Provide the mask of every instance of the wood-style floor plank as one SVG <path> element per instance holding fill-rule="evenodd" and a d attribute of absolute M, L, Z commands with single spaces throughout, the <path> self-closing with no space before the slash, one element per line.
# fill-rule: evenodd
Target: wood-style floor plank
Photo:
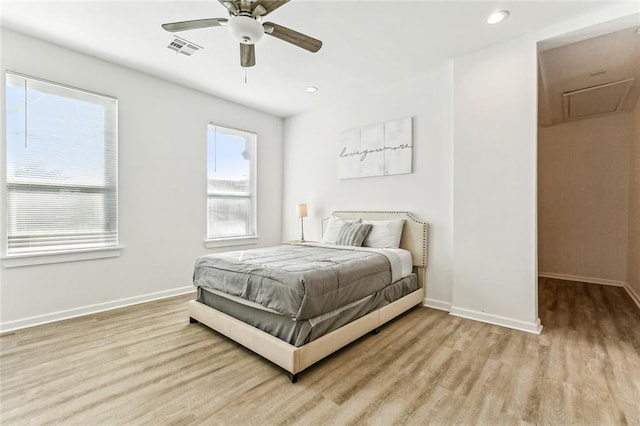
<path fill-rule="evenodd" d="M 391 425 L 456 424 L 501 425 L 574 424 L 597 425 L 640 425 L 640 312 L 622 288 L 547 279 L 539 279 L 539 314 L 545 329 L 539 336 L 458 318 L 436 310 L 416 308 L 383 327 L 378 335 L 367 335 L 300 374 L 299 383 L 291 384 L 283 370 L 204 326 L 187 322 L 186 302 L 193 296 L 181 296 L 0 335 L 0 424 L 125 425 L 251 424 L 324 425 L 349 424 Z"/>

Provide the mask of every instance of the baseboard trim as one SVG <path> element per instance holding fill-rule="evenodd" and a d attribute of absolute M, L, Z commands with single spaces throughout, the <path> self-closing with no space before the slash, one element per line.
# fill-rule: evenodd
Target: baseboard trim
<path fill-rule="evenodd" d="M 4 322 L 0 322 L 0 333 L 4 333 L 21 329 L 54 322 L 106 311 L 171 297 L 189 293 L 195 291 L 194 286 L 186 286 L 173 289 L 156 292 L 112 301 L 66 310 L 15 320 Z"/>
<path fill-rule="evenodd" d="M 620 287 L 625 287 L 627 282 L 622 281 L 591 277 L 579 276 L 567 274 L 548 272 L 539 272 L 538 275 L 540 277 L 556 279 L 589 283 L 596 284 L 613 286 Z"/>
<path fill-rule="evenodd" d="M 640 310 L 640 295 L 631 287 L 629 283 L 627 283 L 624 287 L 627 292 L 631 298 L 635 303 Z"/>
<path fill-rule="evenodd" d="M 542 330 L 542 326 L 539 317 L 536 322 L 528 322 L 486 313 L 452 306 L 450 311 L 450 315 L 500 326 L 535 334 L 540 334 Z"/>
<path fill-rule="evenodd" d="M 449 312 L 451 309 L 451 303 L 435 299 L 425 298 L 423 304 L 426 307 L 444 311 Z"/>

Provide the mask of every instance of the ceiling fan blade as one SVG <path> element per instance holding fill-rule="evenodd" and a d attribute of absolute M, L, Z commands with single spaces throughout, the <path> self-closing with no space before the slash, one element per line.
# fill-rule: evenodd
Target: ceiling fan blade
<path fill-rule="evenodd" d="M 290 0 L 259 0 L 254 3 L 253 10 L 260 6 L 265 9 L 265 13 L 259 13 L 258 16 L 265 16 L 267 15 L 288 2 Z"/>
<path fill-rule="evenodd" d="M 255 45 L 249 44 L 240 43 L 240 51 L 241 67 L 250 67 L 255 66 L 256 62 L 255 61 Z"/>
<path fill-rule="evenodd" d="M 322 41 L 274 23 L 266 22 L 263 26 L 265 33 L 302 48 L 315 53 L 322 47 Z"/>
<path fill-rule="evenodd" d="M 169 23 L 162 24 L 162 28 L 170 32 L 178 32 L 188 30 L 211 27 L 222 26 L 227 24 L 228 19 L 224 18 L 210 18 L 206 19 L 202 19 Z"/>

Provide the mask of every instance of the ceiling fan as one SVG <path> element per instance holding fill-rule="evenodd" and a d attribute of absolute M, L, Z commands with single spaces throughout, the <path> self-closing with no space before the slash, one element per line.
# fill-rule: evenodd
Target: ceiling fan
<path fill-rule="evenodd" d="M 271 22 L 262 22 L 262 18 L 288 2 L 289 0 L 217 0 L 228 10 L 229 18 L 213 18 L 167 23 L 161 25 L 166 31 L 175 32 L 209 27 L 228 26 L 232 35 L 240 42 L 240 61 L 242 67 L 251 67 L 255 65 L 255 44 L 261 40 L 264 34 L 272 36 L 314 53 L 322 47 L 321 41 L 301 33 Z"/>

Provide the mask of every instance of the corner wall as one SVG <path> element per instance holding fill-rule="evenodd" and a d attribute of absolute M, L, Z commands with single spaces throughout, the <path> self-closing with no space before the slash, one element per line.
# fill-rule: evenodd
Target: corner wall
<path fill-rule="evenodd" d="M 124 248 L 120 257 L 114 258 L 12 268 L 0 267 L 0 330 L 6 330 L 88 313 L 192 290 L 193 261 L 196 257 L 212 251 L 205 248 L 203 242 L 206 236 L 206 122 L 253 131 L 258 134 L 258 229 L 261 246 L 279 243 L 281 234 L 282 158 L 283 119 L 260 112 L 55 45 L 4 29 L 2 33 L 2 72 L 9 70 L 117 97 L 119 102 L 119 224 L 120 243 Z M 4 169 L 4 148 L 0 160 Z M 2 172 L 2 190 L 5 176 Z"/>
<path fill-rule="evenodd" d="M 453 304 L 451 314 L 532 332 L 540 332 L 540 325 L 537 313 L 536 182 L 537 85 L 536 42 L 533 38 L 524 37 L 467 55 L 454 61 L 454 108 L 453 193 L 454 199 L 453 222 Z"/>

